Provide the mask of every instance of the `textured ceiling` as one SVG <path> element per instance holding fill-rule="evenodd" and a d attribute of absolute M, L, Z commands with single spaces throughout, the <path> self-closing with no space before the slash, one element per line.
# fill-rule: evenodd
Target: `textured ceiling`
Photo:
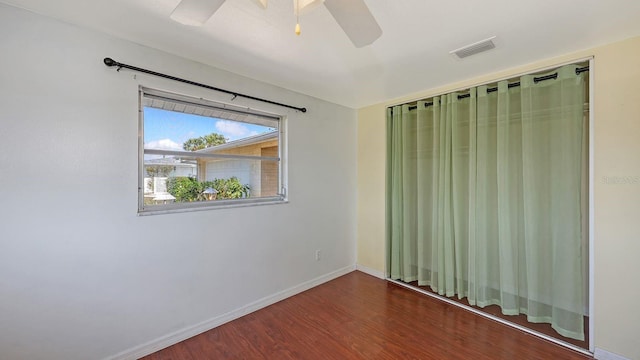
<path fill-rule="evenodd" d="M 0 0 L 2 2 L 106 33 L 289 89 L 353 108 L 357 108 L 495 71 L 640 35 L 640 1 L 636 0 L 484 0 L 433 1 L 419 0 L 365 0 L 383 30 L 383 35 L 372 45 L 359 49 L 354 47 L 323 5 L 301 17 L 302 36 L 294 35 L 295 20 L 292 0 L 269 0 L 268 9 L 262 9 L 252 0 L 227 0 L 203 27 L 190 27 L 171 21 L 168 16 L 180 0 Z M 450 50 L 496 35 L 496 49 L 462 60 L 449 55 Z"/>

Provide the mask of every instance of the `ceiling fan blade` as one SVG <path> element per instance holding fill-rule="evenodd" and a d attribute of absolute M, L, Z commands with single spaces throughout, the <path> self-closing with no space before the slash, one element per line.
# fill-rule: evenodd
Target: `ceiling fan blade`
<path fill-rule="evenodd" d="M 185 25 L 198 26 L 202 26 L 220 7 L 226 0 L 182 0 L 170 15 L 170 18 Z"/>
<path fill-rule="evenodd" d="M 256 0 L 256 1 L 262 8 L 266 9 L 268 4 L 267 3 L 268 0 Z"/>
<path fill-rule="evenodd" d="M 324 4 L 342 29 L 357 48 L 360 48 L 371 44 L 382 35 L 382 30 L 364 2 L 364 0 L 325 0 Z"/>

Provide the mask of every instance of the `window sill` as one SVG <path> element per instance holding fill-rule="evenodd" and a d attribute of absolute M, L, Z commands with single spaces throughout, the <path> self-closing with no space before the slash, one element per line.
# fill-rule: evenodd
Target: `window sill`
<path fill-rule="evenodd" d="M 142 209 L 138 211 L 138 216 L 161 215 L 166 214 L 189 212 L 213 210 L 246 207 L 269 205 L 285 204 L 289 203 L 288 199 L 276 198 L 262 198 L 264 199 L 244 200 L 237 200 L 221 201 L 214 203 L 208 202 L 184 204 L 168 204 L 161 206 Z"/>

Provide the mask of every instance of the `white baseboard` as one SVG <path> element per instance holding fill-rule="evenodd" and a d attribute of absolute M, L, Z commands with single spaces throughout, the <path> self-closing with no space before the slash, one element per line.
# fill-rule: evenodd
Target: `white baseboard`
<path fill-rule="evenodd" d="M 212 329 L 221 325 L 268 306 L 292 296 L 334 279 L 351 272 L 356 269 L 355 265 L 351 265 L 316 278 L 298 285 L 263 298 L 232 311 L 164 336 L 124 351 L 120 353 L 106 358 L 106 360 L 134 360 L 148 355 L 165 348 Z"/>
<path fill-rule="evenodd" d="M 598 348 L 596 348 L 594 354 L 595 359 L 600 360 L 631 360 L 624 357 L 614 353 L 609 352 L 605 350 Z"/>
<path fill-rule="evenodd" d="M 381 279 L 385 279 L 385 275 L 384 272 L 373 269 L 359 264 L 356 264 L 356 270 L 363 272 L 367 274 Z"/>

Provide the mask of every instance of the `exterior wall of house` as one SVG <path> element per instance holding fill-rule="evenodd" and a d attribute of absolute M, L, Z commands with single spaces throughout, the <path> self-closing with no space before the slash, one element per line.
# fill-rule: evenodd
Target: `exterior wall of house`
<path fill-rule="evenodd" d="M 268 194 L 274 195 L 271 183 L 263 185 L 261 179 L 266 178 L 266 174 L 263 174 L 263 162 L 255 160 L 227 159 L 208 159 L 202 162 L 205 164 L 205 180 L 224 179 L 229 178 L 233 176 L 237 177 L 242 184 L 248 184 L 250 187 L 250 192 L 252 197 L 268 196 Z M 278 153 L 277 147 L 278 143 L 277 139 L 230 149 L 225 149 L 214 152 L 217 154 L 227 154 L 253 156 L 268 156 L 263 154 L 263 148 L 271 149 L 275 148 L 275 157 Z M 272 169 L 268 165 L 266 170 L 273 177 Z M 277 187 L 277 163 L 275 175 L 276 177 L 276 189 Z"/>
<path fill-rule="evenodd" d="M 205 180 L 226 179 L 234 176 L 238 178 L 239 182 L 244 185 L 247 184 L 250 186 L 251 196 L 257 196 L 260 188 L 260 165 L 258 161 L 230 159 L 222 159 L 220 160 L 210 160 L 206 162 L 206 171 Z"/>
<path fill-rule="evenodd" d="M 274 161 L 261 161 L 261 196 L 274 196 L 278 194 L 278 163 Z M 269 147 L 263 147 L 261 150 L 261 156 L 266 157 L 278 157 L 278 146 L 271 146 Z"/>
<path fill-rule="evenodd" d="M 195 165 L 191 165 L 189 166 L 176 166 L 174 171 L 173 169 L 173 171 L 169 173 L 168 177 L 192 177 L 196 176 L 196 167 Z"/>
<path fill-rule="evenodd" d="M 358 265 L 383 273 L 385 269 L 385 193 L 386 125 L 385 121 L 386 107 L 412 100 L 432 96 L 475 85 L 593 56 L 593 100 L 594 117 L 593 132 L 594 209 L 594 249 L 595 265 L 591 270 L 594 274 L 594 342 L 597 354 L 611 353 L 630 359 L 640 359 L 640 348 L 637 343 L 637 336 L 640 332 L 640 319 L 637 315 L 637 300 L 640 296 L 640 281 L 624 280 L 630 276 L 634 278 L 640 273 L 640 264 L 637 260 L 640 249 L 640 222 L 636 221 L 640 210 L 640 140 L 640 66 L 640 36 L 628 40 L 496 73 L 359 109 L 358 114 L 358 236 Z"/>

